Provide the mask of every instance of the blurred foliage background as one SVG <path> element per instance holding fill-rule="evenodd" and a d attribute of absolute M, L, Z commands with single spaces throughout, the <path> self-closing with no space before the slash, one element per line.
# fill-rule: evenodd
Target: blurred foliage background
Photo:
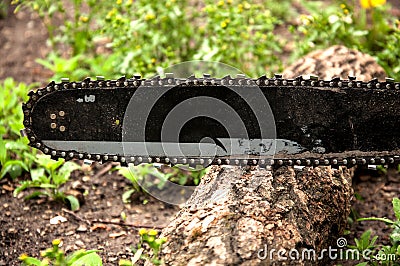
<path fill-rule="evenodd" d="M 201 1 L 185 0 L 168 0 L 164 1 L 136 0 L 97 1 L 93 0 L 14 0 L 13 4 L 18 5 L 17 9 L 28 8 L 39 14 L 47 28 L 52 51 L 47 57 L 38 61 L 53 72 L 55 80 L 64 75 L 74 80 L 90 76 L 102 75 L 108 78 L 115 78 L 122 75 L 142 74 L 148 77 L 173 64 L 191 60 L 209 60 L 222 62 L 240 69 L 250 77 L 281 72 L 284 66 L 313 50 L 337 44 L 341 44 L 372 55 L 385 69 L 388 75 L 400 81 L 400 48 L 398 44 L 400 36 L 400 21 L 390 13 L 391 5 L 383 0 L 321 1 L 285 0 L 279 1 L 205 0 Z"/>

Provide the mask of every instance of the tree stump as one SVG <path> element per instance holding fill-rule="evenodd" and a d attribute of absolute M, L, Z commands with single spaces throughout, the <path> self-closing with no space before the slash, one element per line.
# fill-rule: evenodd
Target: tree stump
<path fill-rule="evenodd" d="M 213 166 L 193 194 L 186 204 L 162 233 L 168 240 L 162 250 L 163 260 L 168 265 L 267 265 L 276 262 L 280 265 L 318 265 L 322 262 L 317 258 L 322 250 L 330 245 L 336 248 L 336 239 L 343 233 L 350 209 L 350 202 L 352 195 L 351 181 L 352 173 L 346 168 L 335 170 L 329 167 L 305 168 L 301 170 L 285 167 L 272 171 L 255 167 L 247 171 L 236 167 L 222 166 Z M 315 250 L 315 262 L 312 254 L 301 261 L 303 249 Z M 279 250 L 284 250 L 284 253 L 277 254 Z M 297 254 L 291 249 L 297 250 Z"/>

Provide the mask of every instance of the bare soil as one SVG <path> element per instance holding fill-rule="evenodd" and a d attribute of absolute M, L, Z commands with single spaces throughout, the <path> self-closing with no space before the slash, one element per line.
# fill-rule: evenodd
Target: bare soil
<path fill-rule="evenodd" d="M 122 203 L 121 195 L 131 184 L 123 177 L 108 171 L 110 165 L 94 164 L 83 172 L 75 172 L 65 188 L 77 187 L 84 192 L 84 203 L 79 211 L 71 213 L 64 204 L 40 199 L 25 201 L 26 191 L 18 197 L 13 197 L 13 190 L 19 183 L 6 178 L 0 181 L 0 265 L 19 265 L 18 257 L 23 253 L 38 257 L 40 252 L 50 246 L 53 239 L 60 238 L 63 242 L 63 248 L 70 252 L 79 248 L 99 249 L 105 265 L 118 265 L 119 259 L 133 256 L 130 248 L 136 246 L 138 242 L 137 229 L 143 226 L 164 227 L 179 208 L 158 201 L 150 196 L 138 195 L 128 204 Z M 35 62 L 35 58 L 44 58 L 49 50 L 46 45 L 46 31 L 38 18 L 26 11 L 14 15 L 10 9 L 8 16 L 0 21 L 0 81 L 10 76 L 18 81 L 43 83 L 52 75 Z M 390 169 L 387 174 L 380 174 L 375 171 L 358 170 L 353 182 L 355 192 L 362 200 L 353 199 L 353 211 L 360 217 L 368 217 L 372 216 L 394 218 L 391 206 L 391 198 L 400 196 L 400 176 L 395 169 Z M 354 243 L 354 237 L 359 237 L 365 230 L 370 229 L 379 237 L 377 244 L 389 244 L 388 234 L 390 230 L 380 222 L 354 222 L 349 225 L 350 234 L 345 236 L 349 243 Z M 55 225 L 50 225 L 50 219 L 58 216 L 66 217 L 66 222 Z M 126 220 L 122 219 L 121 212 L 126 214 Z M 355 262 L 345 262 L 347 266 Z M 146 200 L 148 204 L 142 204 Z M 332 262 L 333 266 L 338 262 Z"/>

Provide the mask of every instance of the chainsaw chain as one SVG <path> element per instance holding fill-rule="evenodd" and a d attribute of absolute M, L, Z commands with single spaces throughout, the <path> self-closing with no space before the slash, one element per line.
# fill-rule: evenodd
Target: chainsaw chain
<path fill-rule="evenodd" d="M 60 83 L 51 82 L 46 86 L 38 90 L 29 92 L 30 99 L 23 104 L 24 122 L 25 129 L 20 132 L 30 140 L 29 145 L 38 149 L 55 159 L 60 158 L 67 160 L 76 159 L 103 162 L 111 161 L 120 163 L 124 165 L 131 163 L 135 164 L 146 163 L 184 164 L 195 165 L 232 165 L 243 166 L 247 165 L 272 166 L 276 167 L 283 166 L 337 166 L 342 165 L 350 167 L 357 165 L 389 165 L 400 164 L 400 156 L 396 155 L 369 156 L 331 157 L 305 158 L 298 159 L 276 158 L 230 158 L 221 157 L 209 158 L 187 158 L 181 157 L 177 158 L 159 157 L 129 157 L 119 154 L 95 154 L 81 153 L 71 150 L 55 150 L 48 147 L 40 140 L 32 130 L 31 113 L 38 101 L 46 95 L 61 90 L 71 90 L 92 88 L 103 89 L 113 89 L 127 87 L 137 88 L 141 86 L 182 86 L 199 87 L 209 85 L 234 86 L 257 86 L 261 88 L 274 87 L 287 87 L 328 88 L 378 90 L 400 90 L 400 83 L 388 78 L 384 81 L 373 79 L 367 82 L 358 80 L 354 77 L 349 76 L 347 80 L 336 78 L 329 80 L 321 80 L 316 76 L 305 77 L 301 76 L 293 79 L 284 79 L 280 74 L 270 78 L 264 76 L 254 79 L 239 74 L 235 79 L 228 75 L 222 78 L 214 78 L 206 74 L 199 78 L 193 75 L 186 79 L 176 78 L 171 74 L 166 74 L 165 79 L 159 76 L 149 79 L 144 79 L 136 75 L 129 79 L 122 77 L 116 80 L 105 80 L 99 75 L 95 81 L 87 78 L 79 82 L 69 82 L 69 79 L 61 79 Z"/>

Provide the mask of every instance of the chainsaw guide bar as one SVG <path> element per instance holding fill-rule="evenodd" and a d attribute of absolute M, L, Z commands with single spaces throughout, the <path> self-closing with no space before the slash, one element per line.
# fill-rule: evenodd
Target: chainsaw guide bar
<path fill-rule="evenodd" d="M 400 83 L 388 78 L 384 82 L 374 79 L 367 82 L 350 77 L 346 80 L 335 78 L 331 80 L 321 80 L 314 76 L 286 79 L 279 75 L 269 78 L 265 76 L 254 79 L 239 75 L 235 77 L 214 78 L 206 74 L 202 77 L 176 78 L 171 73 L 162 78 L 158 76 L 147 80 L 137 75 L 130 79 L 106 80 L 102 77 L 75 82 L 64 79 L 59 83 L 51 82 L 45 87 L 29 93 L 30 98 L 23 106 L 24 117 L 22 134 L 30 140 L 29 145 L 54 158 L 89 160 L 102 162 L 111 161 L 125 164 L 155 163 L 200 165 L 205 166 L 211 165 L 312 166 L 396 165 L 400 163 Z"/>

